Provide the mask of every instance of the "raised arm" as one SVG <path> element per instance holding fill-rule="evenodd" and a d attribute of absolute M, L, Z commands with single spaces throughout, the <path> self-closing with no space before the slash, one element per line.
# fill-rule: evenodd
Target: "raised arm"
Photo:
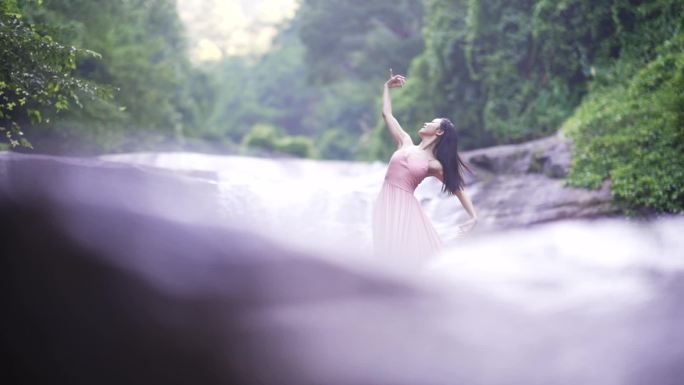
<path fill-rule="evenodd" d="M 391 68 L 390 70 L 390 79 L 384 84 L 383 95 L 383 103 L 382 114 L 391 135 L 399 148 L 406 144 L 412 144 L 411 138 L 402 128 L 395 117 L 392 114 L 392 109 L 389 89 L 401 86 L 406 82 L 405 77 L 401 75 L 393 75 Z"/>

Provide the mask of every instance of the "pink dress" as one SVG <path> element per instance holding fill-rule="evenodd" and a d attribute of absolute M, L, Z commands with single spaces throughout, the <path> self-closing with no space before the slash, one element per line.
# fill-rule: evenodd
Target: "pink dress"
<path fill-rule="evenodd" d="M 416 261 L 424 260 L 437 254 L 442 249 L 442 241 L 431 222 L 424 212 L 419 202 L 413 194 L 419 183 L 427 176 L 429 160 L 417 146 L 406 146 L 394 152 L 390 160 L 382 188 L 376 201 L 373 213 L 373 240 L 375 254 L 380 257 L 394 259 L 398 258 Z"/>

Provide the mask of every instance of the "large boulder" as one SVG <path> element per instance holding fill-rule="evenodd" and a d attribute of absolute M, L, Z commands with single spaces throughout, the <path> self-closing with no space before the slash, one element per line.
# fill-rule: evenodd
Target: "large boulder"
<path fill-rule="evenodd" d="M 606 180 L 598 190 L 569 187 L 565 180 L 570 167 L 572 142 L 560 133 L 553 136 L 520 144 L 498 146 L 462 152 L 462 158 L 476 171 L 475 175 L 465 172 L 467 186 L 466 190 L 474 204 L 480 220 L 476 231 L 495 231 L 566 219 L 607 217 L 619 215 L 619 211 L 612 201 L 610 189 L 610 181 Z M 439 221 L 444 221 L 450 216 L 451 225 L 467 220 L 467 213 L 463 210 L 455 208 L 451 202 L 453 198 L 441 196 L 437 193 L 441 184 L 437 181 L 431 178 L 426 180 L 426 193 L 420 196 L 426 205 L 433 204 L 432 215 Z"/>

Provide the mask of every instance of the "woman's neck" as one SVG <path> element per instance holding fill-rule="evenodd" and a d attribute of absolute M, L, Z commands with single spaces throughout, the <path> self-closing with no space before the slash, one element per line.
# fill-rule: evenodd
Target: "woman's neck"
<path fill-rule="evenodd" d="M 433 152 L 434 147 L 436 146 L 436 142 L 438 138 L 437 136 L 429 136 L 431 137 L 427 137 L 421 138 L 421 142 L 418 145 L 419 148 L 425 151 L 428 151 Z"/>

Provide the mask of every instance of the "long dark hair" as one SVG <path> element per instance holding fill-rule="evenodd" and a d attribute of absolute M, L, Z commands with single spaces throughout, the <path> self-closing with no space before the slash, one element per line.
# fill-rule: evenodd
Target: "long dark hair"
<path fill-rule="evenodd" d="M 441 118 L 440 128 L 444 133 L 438 137 L 433 153 L 436 159 L 441 163 L 443 170 L 443 181 L 442 192 L 449 192 L 453 194 L 464 188 L 465 183 L 462 170 L 465 169 L 472 174 L 475 174 L 461 158 L 458 153 L 458 137 L 453 123 L 448 118 Z"/>

